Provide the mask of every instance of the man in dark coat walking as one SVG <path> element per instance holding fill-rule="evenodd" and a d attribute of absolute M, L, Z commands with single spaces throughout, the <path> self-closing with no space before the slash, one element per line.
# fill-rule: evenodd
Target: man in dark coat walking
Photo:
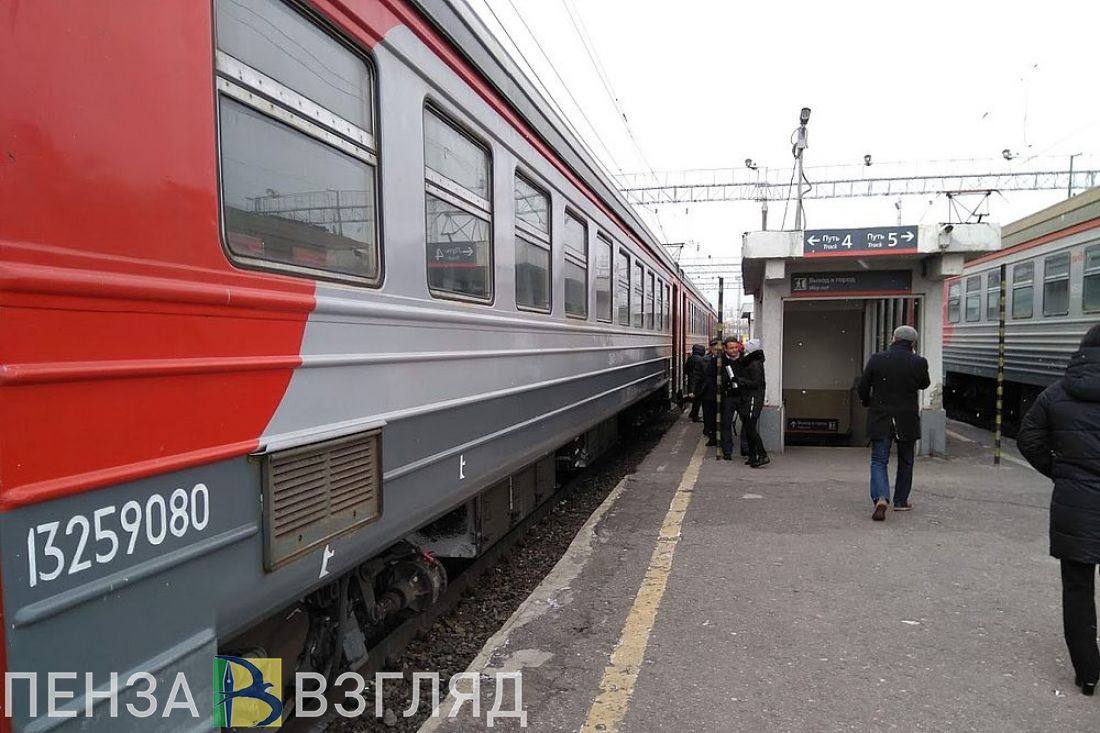
<path fill-rule="evenodd" d="M 864 407 L 868 407 L 866 434 L 872 445 L 870 476 L 870 495 L 875 506 L 872 519 L 883 522 L 890 499 L 888 465 L 891 441 L 896 441 L 898 462 L 895 481 L 893 506 L 896 511 L 907 511 L 913 507 L 908 500 L 912 484 L 915 442 L 920 438 L 920 419 L 918 393 L 930 385 L 928 361 L 913 352 L 918 335 L 912 326 L 904 325 L 895 329 L 891 346 L 885 351 L 872 355 L 865 366 L 858 388 L 859 397 Z"/>
<path fill-rule="evenodd" d="M 703 359 L 706 349 L 702 344 L 694 344 L 692 348 L 692 352 L 686 360 L 684 366 L 684 372 L 687 385 L 687 395 L 691 400 L 692 405 L 689 416 L 692 422 L 700 422 L 700 415 L 701 397 L 697 389 L 697 372 L 701 371 Z"/>
<path fill-rule="evenodd" d="M 1097 646 L 1097 620 L 1095 604 L 1095 580 L 1100 559 L 1100 323 L 1086 333 L 1077 352 L 1073 354 L 1063 378 L 1045 389 L 1025 416 L 1017 437 L 1017 447 L 1031 465 L 1054 482 L 1050 516 L 1050 554 L 1061 561 L 1064 635 L 1076 675 L 1076 683 L 1086 695 L 1094 694 L 1100 675 L 1100 650 Z"/>

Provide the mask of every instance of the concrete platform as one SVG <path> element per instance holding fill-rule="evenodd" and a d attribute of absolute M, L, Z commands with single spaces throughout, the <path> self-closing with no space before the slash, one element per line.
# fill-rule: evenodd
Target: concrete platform
<path fill-rule="evenodd" d="M 1077 691 L 1062 638 L 1058 564 L 1046 554 L 1050 483 L 1023 463 L 1012 447 L 1003 467 L 993 469 L 987 448 L 989 434 L 955 422 L 948 425 L 951 457 L 917 459 L 911 513 L 889 513 L 885 523 L 871 522 L 866 449 L 793 447 L 762 470 L 714 460 L 713 448 L 702 450 L 699 424 L 678 422 L 635 474 L 624 481 L 580 535 L 562 562 L 471 665 L 471 672 L 521 671 L 528 730 L 541 731 L 914 731 L 1047 731 L 1095 729 L 1100 722 L 1100 698 L 1086 698 Z M 432 719 L 422 731 L 485 730 L 493 683 L 485 677 L 482 716 Z M 496 720 L 495 730 L 519 730 L 515 720 Z"/>

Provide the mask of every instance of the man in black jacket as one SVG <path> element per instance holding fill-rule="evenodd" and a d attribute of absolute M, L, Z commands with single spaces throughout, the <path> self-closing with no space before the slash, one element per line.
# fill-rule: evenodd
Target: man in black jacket
<path fill-rule="evenodd" d="M 877 521 L 884 521 L 890 498 L 889 478 L 887 473 L 891 441 L 896 441 L 898 461 L 894 491 L 894 510 L 907 511 L 913 506 L 907 501 L 911 492 L 915 442 L 920 438 L 920 420 L 918 392 L 930 385 L 927 360 L 913 352 L 918 335 L 912 326 L 904 325 L 895 329 L 891 346 L 885 351 L 872 355 L 865 366 L 858 390 L 863 407 L 868 407 L 866 432 L 872 447 L 870 478 L 871 499 L 875 506 L 872 518 Z"/>
<path fill-rule="evenodd" d="M 1091 327 L 1072 356 L 1063 378 L 1045 389 L 1025 416 L 1017 437 L 1017 447 L 1031 465 L 1054 482 L 1050 516 L 1050 554 L 1061 561 L 1064 635 L 1076 675 L 1076 683 L 1085 695 L 1093 695 L 1100 679 L 1100 650 L 1097 646 L 1097 620 L 1095 604 L 1095 580 L 1100 559 L 1100 323 Z"/>
<path fill-rule="evenodd" d="M 684 372 L 687 385 L 688 398 L 691 399 L 692 406 L 689 416 L 692 422 L 700 422 L 700 415 L 701 397 L 697 390 L 697 370 L 701 369 L 706 348 L 701 344 L 694 344 L 692 348 L 692 352 L 686 360 L 684 366 Z"/>
<path fill-rule="evenodd" d="M 727 337 L 722 343 L 722 353 L 718 360 L 722 370 L 720 376 L 722 389 L 721 402 L 721 412 L 719 416 L 720 440 L 723 460 L 732 460 L 733 438 L 733 427 L 734 417 L 739 411 L 741 400 L 739 384 L 736 378 L 737 364 L 741 357 L 742 345 L 735 337 Z"/>
<path fill-rule="evenodd" d="M 720 339 L 713 339 L 710 343 L 710 352 L 703 357 L 696 370 L 696 385 L 695 394 L 701 399 L 704 425 L 704 434 L 709 438 L 707 446 L 717 446 L 716 436 L 718 359 L 722 348 Z"/>

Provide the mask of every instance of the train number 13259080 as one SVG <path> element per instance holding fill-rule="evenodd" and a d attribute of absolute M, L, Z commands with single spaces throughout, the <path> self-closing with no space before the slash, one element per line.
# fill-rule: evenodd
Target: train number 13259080
<path fill-rule="evenodd" d="M 132 556 L 140 543 L 155 547 L 164 543 L 169 534 L 180 539 L 190 532 L 200 532 L 208 526 L 210 517 L 209 491 L 203 483 L 198 483 L 189 491 L 180 487 L 166 497 L 158 493 L 151 494 L 142 501 L 130 500 L 120 506 L 105 506 L 93 511 L 90 516 L 79 514 L 62 521 L 45 522 L 29 528 L 27 536 L 28 577 L 30 587 L 57 579 L 64 573 L 74 575 L 98 565 L 110 564 L 121 552 Z"/>

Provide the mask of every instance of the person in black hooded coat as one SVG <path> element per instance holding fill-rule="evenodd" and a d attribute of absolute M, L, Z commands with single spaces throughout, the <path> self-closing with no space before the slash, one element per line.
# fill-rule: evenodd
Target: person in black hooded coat
<path fill-rule="evenodd" d="M 746 464 L 753 468 L 759 468 L 771 462 L 758 430 L 758 425 L 763 406 L 766 388 L 764 364 L 765 357 L 760 339 L 751 339 L 745 344 L 743 356 L 736 362 L 735 373 L 739 388 L 739 401 L 738 412 L 746 438 L 748 457 Z"/>
<path fill-rule="evenodd" d="M 1045 389 L 1025 416 L 1017 437 L 1017 447 L 1031 465 L 1054 482 L 1050 515 L 1050 554 L 1061 561 L 1064 635 L 1076 675 L 1076 683 L 1087 696 L 1093 694 L 1100 676 L 1100 650 L 1097 646 L 1097 620 L 1095 602 L 1095 580 L 1100 559 L 1100 323 L 1086 333 L 1077 352 L 1073 354 L 1063 378 Z"/>

